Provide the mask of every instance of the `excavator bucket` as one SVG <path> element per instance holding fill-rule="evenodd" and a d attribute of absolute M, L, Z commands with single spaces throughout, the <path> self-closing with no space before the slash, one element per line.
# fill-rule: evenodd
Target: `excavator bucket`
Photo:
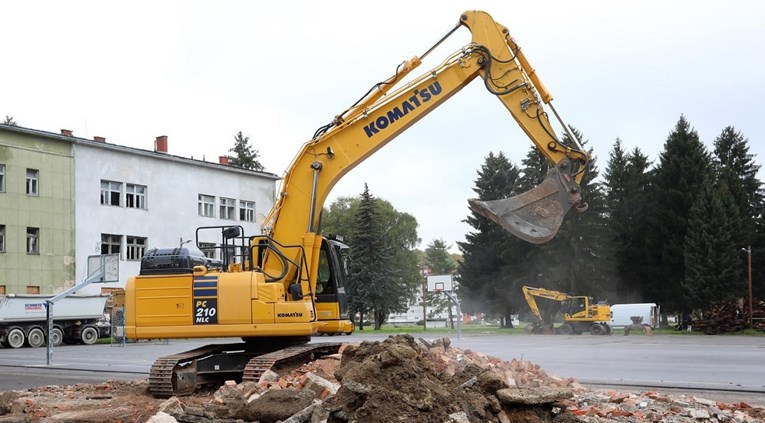
<path fill-rule="evenodd" d="M 510 198 L 488 201 L 473 199 L 468 200 L 471 209 L 477 213 L 495 222 L 516 236 L 531 243 L 540 244 L 548 241 L 554 237 L 558 231 L 565 215 L 575 205 L 577 211 L 584 211 L 587 206 L 581 203 L 580 188 L 571 174 L 565 171 L 561 167 L 551 169 L 543 182 L 538 186 L 531 190 Z"/>

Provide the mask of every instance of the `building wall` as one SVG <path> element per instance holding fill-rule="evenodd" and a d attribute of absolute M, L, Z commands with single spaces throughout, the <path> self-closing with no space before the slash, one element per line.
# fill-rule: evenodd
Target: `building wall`
<path fill-rule="evenodd" d="M 75 145 L 76 227 L 77 263 L 76 278 L 79 283 L 87 278 L 87 257 L 102 254 L 102 233 L 121 236 L 119 279 L 118 283 L 91 285 L 81 292 L 95 292 L 102 287 L 124 287 L 128 278 L 139 273 L 141 259 L 127 260 L 126 236 L 147 238 L 146 249 L 179 247 L 182 241 L 195 240 L 197 226 L 241 225 L 247 235 L 259 234 L 263 219 L 274 204 L 276 175 L 246 171 L 217 163 L 203 162 L 156 152 L 132 149 L 97 142 L 83 141 Z M 125 184 L 146 186 L 146 209 L 125 207 Z M 101 180 L 121 183 L 121 202 L 119 206 L 101 204 Z M 198 194 L 215 196 L 215 217 L 200 217 L 198 210 Z M 220 197 L 236 200 L 235 215 L 233 220 L 219 219 Z M 244 222 L 239 219 L 240 200 L 255 201 L 255 222 Z M 220 231 L 209 231 L 199 240 L 203 242 L 220 242 Z"/>
<path fill-rule="evenodd" d="M 0 192 L 0 225 L 4 226 L 4 252 L 0 252 L 0 286 L 4 286 L 7 294 L 28 292 L 27 287 L 39 287 L 39 293 L 53 293 L 74 282 L 75 264 L 73 173 L 72 142 L 55 134 L 42 135 L 33 131 L 0 125 L 0 165 L 4 165 L 4 192 Z M 27 228 L 39 228 L 38 253 L 27 253 Z M 38 169 L 37 195 L 27 195 L 27 169 Z"/>

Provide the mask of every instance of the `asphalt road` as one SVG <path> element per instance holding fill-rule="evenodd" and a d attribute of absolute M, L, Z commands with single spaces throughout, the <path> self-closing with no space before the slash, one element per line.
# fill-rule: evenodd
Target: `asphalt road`
<path fill-rule="evenodd" d="M 590 335 L 555 336 L 537 335 L 471 335 L 461 338 L 451 337 L 452 345 L 509 360 L 516 358 L 533 361 L 549 373 L 564 377 L 572 376 L 585 385 L 602 386 L 636 386 L 716 391 L 745 394 L 745 399 L 764 398 L 757 403 L 765 403 L 765 337 L 637 335 L 594 336 Z M 212 343 L 238 342 L 237 338 L 128 343 L 123 346 L 101 345 L 67 345 L 54 349 L 52 365 L 46 365 L 46 349 L 0 349 L 0 391 L 52 384 L 92 383 L 110 379 L 130 379 L 145 378 L 156 358 Z M 388 335 L 356 334 L 351 336 L 314 338 L 313 342 L 356 342 L 385 339 Z M 415 336 L 430 340 L 444 336 L 435 332 Z"/>

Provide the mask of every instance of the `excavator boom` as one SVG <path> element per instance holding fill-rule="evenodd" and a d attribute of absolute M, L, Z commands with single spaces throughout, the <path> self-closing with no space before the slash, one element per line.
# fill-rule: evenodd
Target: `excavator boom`
<path fill-rule="evenodd" d="M 282 183 L 281 193 L 265 224 L 272 236 L 287 244 L 304 244 L 309 264 L 318 242 L 312 238 L 318 235 L 320 211 L 329 193 L 340 178 L 477 78 L 481 79 L 488 92 L 497 97 L 539 150 L 554 166 L 540 187 L 508 199 L 471 199 L 468 204 L 475 212 L 494 221 L 518 237 L 533 243 L 547 242 L 556 234 L 566 213 L 573 207 L 580 211 L 586 209 L 581 197 L 580 184 L 590 158 L 572 135 L 575 145 L 564 145 L 556 136 L 542 104 L 553 99 L 506 28 L 496 22 L 484 11 L 468 11 L 461 16 L 458 25 L 471 30 L 472 42 L 448 57 L 438 66 L 400 87 L 395 87 L 421 63 L 421 58 L 415 57 L 403 63 L 392 76 L 377 84 L 356 103 L 336 116 L 331 123 L 319 129 L 313 139 L 305 143 L 289 167 Z M 277 268 L 281 266 L 280 260 L 270 255 L 265 268 Z"/>

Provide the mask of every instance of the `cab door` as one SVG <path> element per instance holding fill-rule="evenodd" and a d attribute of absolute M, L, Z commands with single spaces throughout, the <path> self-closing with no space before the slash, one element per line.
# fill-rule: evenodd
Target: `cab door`
<path fill-rule="evenodd" d="M 348 298 L 345 287 L 347 279 L 349 278 L 349 251 L 346 245 L 334 240 L 328 240 L 326 239 L 322 241 L 322 246 L 320 252 L 316 291 L 316 299 L 317 303 L 337 303 L 337 316 L 331 316 L 335 319 L 348 319 Z"/>

